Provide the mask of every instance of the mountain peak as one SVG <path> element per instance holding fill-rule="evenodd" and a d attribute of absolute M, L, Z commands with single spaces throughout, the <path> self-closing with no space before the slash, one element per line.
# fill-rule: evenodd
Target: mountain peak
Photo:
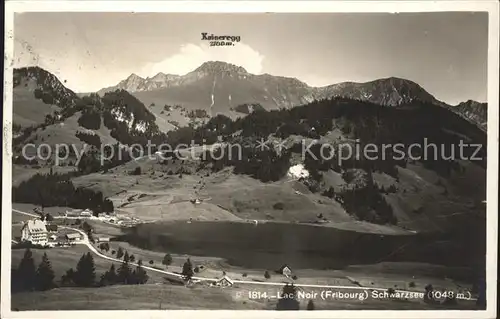
<path fill-rule="evenodd" d="M 470 106 L 487 106 L 487 103 L 475 101 L 475 100 L 470 99 L 464 102 L 460 102 L 457 106 L 465 105 Z"/>
<path fill-rule="evenodd" d="M 145 80 L 141 77 L 134 73 L 133 73 L 128 77 L 122 81 L 118 84 L 118 88 L 123 89 L 129 91 L 135 91 L 143 84 Z"/>
<path fill-rule="evenodd" d="M 159 72 L 155 76 L 146 79 L 147 81 L 160 82 L 164 82 L 173 81 L 179 78 L 179 75 L 168 74 L 162 73 L 164 72 Z"/>
<path fill-rule="evenodd" d="M 32 91 L 36 89 L 41 90 L 47 97 L 45 99 L 51 103 L 43 102 L 47 104 L 53 104 L 62 107 L 68 107 L 74 104 L 75 100 L 77 99 L 77 95 L 72 91 L 63 85 L 59 79 L 52 73 L 38 66 L 29 66 L 31 67 L 15 68 L 13 71 L 13 87 L 21 86 L 23 90 Z"/>
<path fill-rule="evenodd" d="M 327 96 L 340 96 L 367 101 L 378 104 L 388 106 L 397 106 L 417 100 L 424 102 L 434 103 L 432 104 L 442 105 L 443 103 L 437 100 L 417 83 L 411 80 L 395 77 L 389 77 L 363 83 L 353 82 L 344 82 L 321 88 L 319 88 L 320 93 Z"/>
<path fill-rule="evenodd" d="M 387 78 L 383 78 L 372 81 L 370 82 L 373 83 L 378 82 L 378 83 L 387 85 L 391 85 L 395 87 L 396 88 L 408 87 L 419 88 L 424 89 L 420 87 L 420 85 L 413 81 L 408 79 L 396 77 L 389 77 Z"/>
<path fill-rule="evenodd" d="M 473 100 L 469 100 L 460 103 L 453 107 L 450 107 L 451 110 L 459 114 L 464 117 L 470 121 L 479 125 L 479 127 L 485 130 L 487 129 L 488 103 L 484 103 Z"/>
<path fill-rule="evenodd" d="M 158 72 L 157 74 L 152 77 L 151 78 L 151 79 L 162 78 L 166 77 L 168 75 L 162 72 Z"/>
<path fill-rule="evenodd" d="M 125 80 L 138 80 L 136 79 L 144 80 L 143 78 L 134 73 L 133 73 Z"/>
<path fill-rule="evenodd" d="M 207 61 L 209 62 L 204 62 L 201 66 L 196 69 L 195 72 L 217 73 L 224 72 L 246 73 L 248 72 L 244 69 L 245 68 L 230 63 L 219 61 Z"/>

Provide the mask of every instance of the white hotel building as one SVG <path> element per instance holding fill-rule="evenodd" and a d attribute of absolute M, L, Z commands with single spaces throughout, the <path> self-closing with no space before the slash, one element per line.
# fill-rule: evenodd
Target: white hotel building
<path fill-rule="evenodd" d="M 40 245 L 44 246 L 48 244 L 48 232 L 45 223 L 39 219 L 33 219 L 35 220 L 30 220 L 26 222 L 23 226 L 21 230 L 21 240 L 30 242 L 35 245 Z"/>

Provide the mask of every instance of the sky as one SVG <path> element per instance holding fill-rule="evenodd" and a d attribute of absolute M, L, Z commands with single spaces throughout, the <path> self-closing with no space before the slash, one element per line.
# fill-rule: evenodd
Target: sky
<path fill-rule="evenodd" d="M 471 99 L 483 102 L 487 100 L 487 75 L 488 19 L 487 13 L 455 12 L 401 13 L 246 13 L 230 14 L 208 13 L 24 13 L 14 15 L 14 47 L 15 67 L 37 65 L 55 74 L 69 88 L 77 92 L 91 92 L 116 84 L 133 73 L 143 77 L 151 77 L 159 72 L 183 75 L 195 69 L 206 61 L 224 61 L 244 67 L 249 73 L 294 77 L 312 86 L 321 86 L 347 81 L 363 82 L 393 76 L 415 81 L 438 99 L 451 104 Z M 218 35 L 240 36 L 241 41 L 230 47 L 208 47 L 208 41 L 202 39 L 202 32 Z"/>

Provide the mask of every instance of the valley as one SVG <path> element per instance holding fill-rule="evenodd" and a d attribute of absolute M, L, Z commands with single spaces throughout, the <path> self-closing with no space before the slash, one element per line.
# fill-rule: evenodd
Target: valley
<path fill-rule="evenodd" d="M 369 265 L 353 265 L 336 269 L 327 269 L 319 270 L 295 263 L 303 259 L 292 260 L 294 278 L 293 280 L 275 272 L 272 266 L 255 265 L 238 266 L 223 258 L 172 253 L 173 261 L 168 267 L 160 263 L 163 253 L 142 249 L 118 240 L 109 243 L 113 252 L 121 247 L 130 254 L 149 262 L 147 267 L 149 277 L 148 284 L 135 287 L 131 290 L 126 286 L 116 286 L 92 288 L 59 287 L 43 293 L 23 292 L 13 294 L 12 310 L 97 309 L 105 310 L 120 309 L 188 309 L 195 306 L 205 309 L 274 309 L 280 286 L 293 281 L 303 294 L 317 297 L 299 298 L 304 307 L 309 300 L 313 300 L 319 309 L 383 309 L 392 305 L 409 309 L 444 309 L 439 304 L 431 305 L 423 302 L 422 297 L 399 298 L 374 298 L 374 291 L 393 289 L 418 293 L 426 285 L 430 283 L 437 289 L 464 291 L 471 290 L 468 280 L 468 269 L 461 267 L 447 267 L 415 262 L 380 262 Z M 169 272 L 180 273 L 185 258 L 190 258 L 199 270 L 196 274 L 197 278 L 220 278 L 221 274 L 225 274 L 235 281 L 235 285 L 223 289 L 211 287 L 203 282 L 189 287 L 173 282 L 170 275 L 162 275 L 162 268 Z M 56 276 L 61 276 L 69 265 L 76 262 L 80 253 L 88 251 L 78 244 L 73 248 L 54 248 L 46 251 L 52 260 Z M 351 298 L 330 300 L 319 296 L 329 289 L 333 291 L 347 293 L 354 291 L 367 292 L 373 297 L 361 301 Z M 101 250 L 95 257 L 97 274 L 101 275 L 111 262 L 100 257 L 115 259 L 114 255 Z M 468 297 L 457 304 L 454 309 L 475 309 L 474 300 Z M 22 250 L 13 250 L 13 264 L 20 262 Z M 13 213 L 13 218 L 22 219 L 27 217 L 16 209 Z M 96 226 L 95 236 L 110 233 Z M 43 250 L 35 250 L 35 259 L 39 259 Z M 260 298 L 252 297 L 251 291 L 258 291 Z M 25 205 L 13 205 L 23 209 L 30 208 Z M 254 250 L 245 244 L 247 253 Z M 267 268 L 270 274 L 269 278 L 264 277 Z M 247 262 L 256 255 L 246 256 Z M 75 303 L 67 309 L 69 300 Z M 206 301 L 206 295 L 212 296 Z"/>
<path fill-rule="evenodd" d="M 165 75 L 146 80 L 134 75 L 114 87 L 80 97 L 62 85 L 52 74 L 38 68 L 15 71 L 14 121 L 19 132 L 13 143 L 13 208 L 28 213 L 37 207 L 56 216 L 55 223 L 65 227 L 76 227 L 73 220 L 62 217 L 66 209 L 91 209 L 95 218 L 85 217 L 93 237 L 108 236 L 112 252 L 121 248 L 142 258 L 149 277 L 147 284 L 80 287 L 59 287 L 43 292 L 15 292 L 12 307 L 21 310 L 63 309 L 63 295 L 74 298 L 73 309 L 186 309 L 194 306 L 209 309 L 275 309 L 276 300 L 254 300 L 247 298 L 250 282 L 281 286 L 287 282 L 313 290 L 319 285 L 346 287 L 337 289 L 401 289 L 422 292 L 428 283 L 441 290 L 472 291 L 477 299 L 476 283 L 484 276 L 486 241 L 486 139 L 484 113 L 472 115 L 484 106 L 468 103 L 457 113 L 409 80 L 390 78 L 360 84 L 344 83 L 313 89 L 296 79 L 252 74 L 240 67 L 221 62 L 207 62 L 184 76 Z M 481 145 L 481 160 L 430 158 L 415 158 L 407 151 L 397 160 L 383 145 L 400 143 L 406 147 L 425 140 L 455 151 L 460 140 Z M 318 301 L 318 309 L 410 309 L 434 309 L 447 306 L 422 301 L 379 300 L 330 302 Z M 58 281 L 63 271 L 75 265 L 83 247 L 47 249 Z M 366 156 L 352 156 L 342 161 L 340 153 L 323 156 L 324 147 L 355 146 L 380 146 L 382 158 L 371 160 Z M 166 280 L 169 272 L 180 273 L 187 258 L 205 269 L 198 274 L 206 279 L 193 284 Z M 42 159 L 27 160 L 21 150 L 30 142 L 35 150 L 43 144 L 54 147 L 58 144 L 75 145 L 75 152 L 55 152 Z M 81 242 L 96 256 L 96 274 L 103 275 L 114 257 L 87 238 Z M 236 281 L 229 289 L 209 286 L 204 282 L 225 275 Z M 283 264 L 292 267 L 295 278 L 275 273 Z M 152 154 L 138 154 L 133 146 L 143 147 L 153 141 Z M 458 309 L 475 308 L 474 300 L 459 300 Z M 19 263 L 25 250 L 13 250 L 13 268 Z M 230 158 L 228 151 L 232 145 L 241 146 L 237 158 Z M 125 153 L 124 157 L 111 156 L 104 146 Z M 173 257 L 168 267 L 160 262 L 166 253 Z M 157 145 L 166 143 L 177 151 L 161 151 Z M 91 291 L 91 297 L 83 298 L 84 290 Z M 304 152 L 304 143 L 315 144 Z M 127 226 L 116 221 L 135 221 Z M 173 306 L 172 295 L 181 299 Z M 41 254 L 35 246 L 37 264 Z M 464 154 L 471 155 L 473 150 L 467 147 Z M 12 233 L 21 231 L 16 223 Z M 208 293 L 213 299 L 201 301 Z"/>

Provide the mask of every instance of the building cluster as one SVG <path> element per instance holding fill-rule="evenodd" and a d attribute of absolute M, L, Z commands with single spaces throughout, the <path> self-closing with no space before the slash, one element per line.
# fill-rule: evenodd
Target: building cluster
<path fill-rule="evenodd" d="M 23 227 L 21 229 L 21 242 L 28 242 L 34 245 L 47 246 L 51 247 L 60 246 L 66 246 L 74 244 L 82 239 L 82 235 L 77 232 L 70 233 L 66 233 L 63 235 L 59 235 L 58 232 L 59 230 L 57 225 L 53 224 L 49 224 L 45 221 L 37 218 L 35 218 L 24 223 Z"/>
<path fill-rule="evenodd" d="M 107 222 L 111 224 L 118 225 L 122 227 L 132 227 L 142 222 L 141 221 L 141 220 L 135 217 L 125 216 L 127 215 L 120 215 L 117 214 L 113 215 L 109 215 L 104 217 L 103 221 Z"/>
<path fill-rule="evenodd" d="M 61 213 L 59 218 L 80 219 L 95 219 L 112 224 L 118 225 L 124 227 L 132 227 L 136 225 L 142 221 L 138 218 L 125 215 L 117 214 L 115 212 L 109 213 L 103 213 L 95 214 L 91 209 L 87 209 L 83 210 L 76 210 L 66 211 L 65 213 Z"/>
<path fill-rule="evenodd" d="M 66 211 L 64 216 L 68 218 L 88 218 L 93 217 L 93 211 L 89 209 L 84 209 L 86 210 L 78 210 Z"/>

